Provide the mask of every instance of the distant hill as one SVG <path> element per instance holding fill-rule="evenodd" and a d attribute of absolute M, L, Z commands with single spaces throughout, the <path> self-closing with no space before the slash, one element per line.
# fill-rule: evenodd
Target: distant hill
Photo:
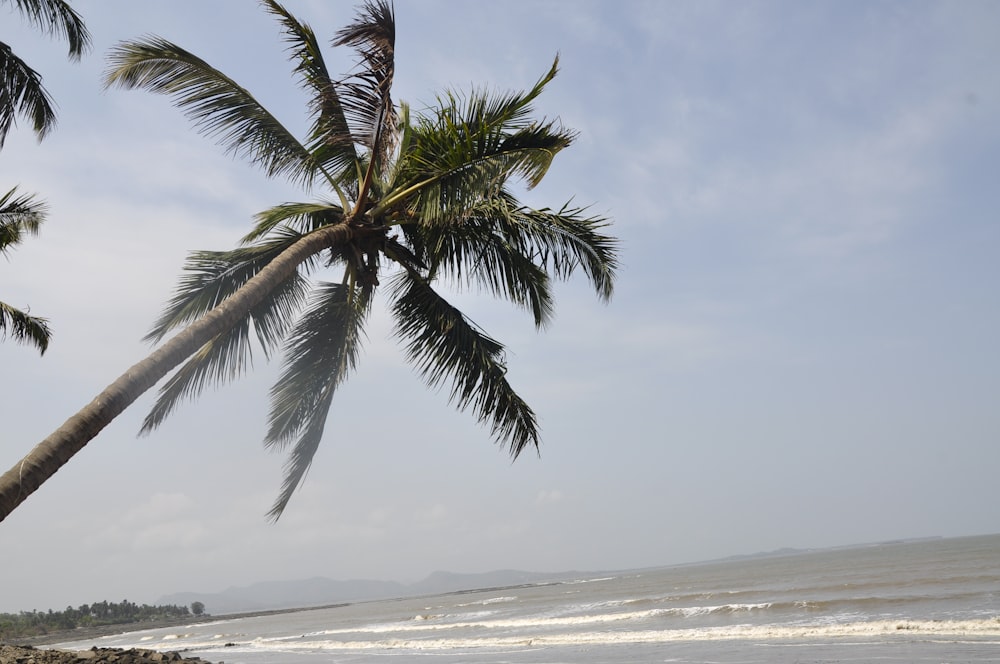
<path fill-rule="evenodd" d="M 234 587 L 218 593 L 182 592 L 161 597 L 157 604 L 187 606 L 196 601 L 203 602 L 206 612 L 217 615 L 315 607 L 343 603 L 505 588 L 620 574 L 628 572 L 589 572 L 537 573 L 512 570 L 498 570 L 484 573 L 462 574 L 439 571 L 416 583 L 406 584 L 391 581 L 359 580 L 339 581 L 321 577 L 300 580 L 263 582 L 244 587 Z M 821 549 L 798 549 L 788 548 L 693 563 L 687 565 L 703 565 L 759 558 L 799 555 L 823 551 L 886 545 L 940 539 L 940 537 L 926 537 L 892 541 L 831 547 Z"/>
<path fill-rule="evenodd" d="M 360 580 L 339 581 L 321 577 L 300 580 L 263 582 L 243 587 L 233 587 L 217 593 L 182 592 L 161 597 L 157 603 L 186 606 L 196 601 L 204 603 L 206 612 L 217 615 L 319 606 L 349 602 L 364 601 L 414 596 L 442 594 L 494 588 L 503 588 L 580 578 L 582 574 L 578 572 L 550 574 L 508 570 L 499 570 L 485 573 L 467 574 L 435 572 L 422 581 L 412 584 L 404 584 L 390 581 Z"/>

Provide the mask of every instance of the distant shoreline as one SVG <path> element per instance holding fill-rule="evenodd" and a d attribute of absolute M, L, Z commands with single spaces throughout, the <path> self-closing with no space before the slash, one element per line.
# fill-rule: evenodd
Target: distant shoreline
<path fill-rule="evenodd" d="M 42 646 L 53 645 L 66 642 L 93 641 L 104 637 L 178 626 L 191 625 L 318 610 L 338 608 L 373 600 L 360 600 L 352 602 L 341 602 L 312 606 L 293 607 L 215 615 L 190 616 L 185 618 L 144 622 L 84 627 L 18 639 L 15 645 Z M 551 582 L 514 584 L 482 588 L 455 590 L 436 594 L 445 595 L 456 595 L 484 591 L 495 591 L 547 585 L 556 585 L 558 581 Z"/>
<path fill-rule="evenodd" d="M 241 619 L 344 607 L 349 605 L 372 600 L 360 600 L 351 602 L 340 602 L 311 606 L 292 607 L 215 615 L 207 614 L 199 616 L 143 622 L 82 627 L 40 635 L 20 638 L 16 640 L 16 645 L 37 646 L 53 645 L 66 642 L 94 641 L 109 636 L 179 626 L 209 623 Z M 436 594 L 447 595 L 545 585 L 559 582 L 545 582 L 504 585 L 485 588 L 454 590 L 441 593 L 432 593 L 429 597 Z M 5 643 L 15 644 L 13 640 Z"/>
<path fill-rule="evenodd" d="M 84 627 L 30 637 L 16 639 L 16 645 L 47 646 L 67 642 L 88 641 L 114 635 L 179 626 L 209 623 L 223 621 L 300 612 L 305 611 L 343 607 L 350 603 L 337 603 L 328 605 L 265 610 L 230 614 L 193 616 L 181 619 L 165 620 Z"/>
<path fill-rule="evenodd" d="M 21 645 L 45 646 L 68 642 L 89 642 L 100 647 L 96 640 L 109 636 L 166 628 L 327 609 L 339 608 L 355 604 L 393 599 L 437 596 L 506 590 L 563 583 L 565 579 L 575 579 L 598 575 L 617 575 L 669 568 L 682 568 L 738 562 L 748 560 L 905 544 L 910 544 L 943 540 L 957 540 L 998 536 L 999 534 L 949 537 L 928 536 L 809 549 L 788 548 L 700 561 L 614 571 L 577 571 L 551 574 L 541 573 L 530 573 L 538 577 L 537 581 L 465 586 L 452 589 L 401 595 L 394 597 L 373 597 L 365 599 L 353 599 L 310 605 L 196 616 L 135 623 L 83 627 L 30 637 L 24 637 L 0 642 Z M 468 576 L 482 582 L 486 576 L 495 578 L 494 572 L 485 574 L 451 575 L 466 580 Z M 529 573 L 516 572 L 520 576 Z"/>

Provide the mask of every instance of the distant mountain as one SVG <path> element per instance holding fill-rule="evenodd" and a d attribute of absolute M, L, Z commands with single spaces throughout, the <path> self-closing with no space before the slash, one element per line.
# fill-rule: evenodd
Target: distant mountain
<path fill-rule="evenodd" d="M 514 587 L 622 574 L 627 572 L 590 572 L 536 573 L 513 570 L 500 570 L 484 573 L 462 574 L 439 571 L 416 583 L 410 584 L 370 580 L 337 581 L 322 577 L 299 580 L 263 582 L 244 587 L 234 587 L 218 593 L 183 592 L 161 597 L 157 604 L 187 606 L 196 601 L 203 603 L 206 611 L 216 616 L 229 614 L 315 607 L 343 603 L 495 589 L 499 590 Z M 877 546 L 941 539 L 940 537 L 923 537 L 897 541 L 849 545 L 819 549 L 799 549 L 787 548 L 688 564 L 701 565 L 736 561 L 748 559 L 798 555 L 822 551 Z"/>
<path fill-rule="evenodd" d="M 414 596 L 443 594 L 484 589 L 513 587 L 579 578 L 584 575 L 578 572 L 570 572 L 554 574 L 536 573 L 512 570 L 500 570 L 485 573 L 465 574 L 435 572 L 422 581 L 410 585 L 394 582 L 367 580 L 339 581 L 321 577 L 300 580 L 263 582 L 243 587 L 233 587 L 217 593 L 182 592 L 160 597 L 157 604 L 186 606 L 196 601 L 203 603 L 207 612 L 216 615 L 311 607 L 342 603 Z"/>

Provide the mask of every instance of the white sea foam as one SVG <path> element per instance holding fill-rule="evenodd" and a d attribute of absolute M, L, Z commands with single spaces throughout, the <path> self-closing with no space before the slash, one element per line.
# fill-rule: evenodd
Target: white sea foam
<path fill-rule="evenodd" d="M 566 585 L 575 585 L 598 582 L 614 580 L 619 577 L 611 576 L 608 577 L 602 577 L 596 578 L 575 580 L 563 582 L 565 586 Z"/>
<path fill-rule="evenodd" d="M 521 618 L 497 618 L 491 611 L 480 614 L 450 615 L 419 615 L 407 622 L 380 623 L 354 627 L 325 630 L 320 634 L 328 636 L 425 632 L 429 633 L 467 629 L 490 630 L 534 630 L 539 631 L 563 628 L 577 628 L 589 625 L 646 621 L 669 616 L 691 617 L 715 613 L 734 614 L 766 609 L 770 604 L 742 604 L 701 607 L 684 607 L 612 613 L 587 613 L 580 615 L 549 616 L 545 617 L 536 616 Z M 297 636 L 288 638 L 302 638 Z"/>
<path fill-rule="evenodd" d="M 948 637 L 950 641 L 967 638 L 983 644 L 983 638 L 1000 638 L 1000 617 L 986 620 L 968 621 L 873 621 L 834 625 L 789 626 L 769 625 L 756 626 L 742 625 L 696 629 L 568 632 L 530 636 L 473 636 L 457 638 L 417 639 L 396 638 L 390 639 L 335 641 L 296 641 L 259 639 L 237 646 L 235 650 L 256 651 L 316 651 L 399 650 L 430 651 L 505 648 L 663 643 L 692 641 L 751 640 L 779 640 L 808 639 L 813 642 L 828 638 L 861 637 L 869 638 Z"/>
<path fill-rule="evenodd" d="M 711 606 L 689 607 L 684 607 L 676 609 L 667 609 L 662 611 L 668 614 L 676 613 L 685 617 L 701 616 L 716 613 L 743 613 L 772 608 L 772 603 L 747 603 L 745 604 L 731 604 Z"/>

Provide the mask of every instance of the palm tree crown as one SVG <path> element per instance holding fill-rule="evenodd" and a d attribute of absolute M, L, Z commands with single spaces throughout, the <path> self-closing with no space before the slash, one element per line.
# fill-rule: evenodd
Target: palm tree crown
<path fill-rule="evenodd" d="M 146 89 L 170 96 L 203 133 L 217 138 L 228 151 L 246 158 L 270 175 L 328 189 L 331 199 L 282 204 L 257 214 L 256 224 L 234 251 L 193 251 L 176 292 L 147 338 L 155 343 L 213 310 L 305 237 L 323 239 L 232 326 L 208 339 L 163 386 L 142 430 L 156 428 L 183 398 L 194 397 L 205 385 L 234 378 L 247 367 L 254 336 L 268 355 L 283 350 L 285 367 L 273 389 L 265 445 L 290 451 L 283 487 L 270 515 L 277 518 L 302 480 L 320 443 L 333 394 L 358 363 L 365 320 L 376 292 L 384 289 L 408 358 L 431 387 L 450 382 L 451 399 L 459 409 L 470 409 L 515 456 L 540 440 L 535 414 L 507 382 L 503 345 L 473 323 L 434 288 L 439 281 L 478 286 L 529 311 L 540 328 L 552 315 L 551 280 L 582 270 L 603 300 L 611 297 L 616 266 L 616 241 L 602 232 L 609 222 L 578 207 L 531 209 L 517 200 L 513 187 L 519 181 L 532 188 L 542 180 L 555 154 L 572 143 L 575 134 L 553 121 L 532 118 L 532 103 L 556 74 L 557 62 L 528 92 L 446 94 L 428 111 L 416 113 L 392 100 L 395 30 L 393 7 L 384 0 L 368 0 L 351 23 L 337 33 L 332 45 L 353 47 L 360 56 L 356 70 L 340 81 L 329 76 L 315 33 L 274 0 L 263 0 L 264 8 L 279 20 L 299 81 L 309 93 L 310 130 L 303 140 L 297 139 L 245 89 L 198 57 L 167 40 L 153 37 L 121 44 L 112 51 L 106 85 Z M 334 282 L 308 278 L 323 268 L 338 268 Z"/>
<path fill-rule="evenodd" d="M 0 519 L 8 514 L 140 395 L 175 368 L 142 428 L 152 430 L 184 399 L 196 396 L 206 385 L 233 379 L 248 366 L 254 337 L 268 356 L 282 350 L 285 366 L 273 388 L 265 445 L 289 451 L 284 485 L 269 515 L 278 518 L 304 477 L 322 437 L 333 394 L 358 364 L 365 322 L 376 291 L 384 290 L 407 356 L 430 386 L 450 383 L 450 397 L 459 409 L 470 409 L 514 455 L 540 442 L 536 415 L 507 382 L 504 348 L 443 297 L 435 286 L 442 281 L 483 289 L 529 311 L 538 328 L 550 321 L 553 305 L 551 282 L 581 270 L 604 301 L 611 297 L 617 262 L 617 241 L 602 232 L 610 222 L 571 205 L 536 210 L 516 200 L 515 185 L 537 186 L 557 153 L 572 143 L 575 134 L 554 121 L 532 119 L 532 103 L 556 74 L 557 62 L 526 93 L 444 93 L 432 109 L 418 114 L 392 101 L 395 29 L 392 5 L 384 0 L 367 0 L 354 21 L 336 34 L 332 45 L 353 47 L 360 57 L 356 70 L 340 81 L 329 76 L 314 32 L 274 0 L 261 1 L 280 23 L 299 79 L 310 95 L 310 130 L 301 142 L 237 83 L 187 50 L 156 37 L 121 44 L 111 52 L 107 85 L 147 89 L 170 96 L 203 133 L 217 137 L 226 149 L 262 167 L 267 174 L 329 189 L 330 199 L 282 204 L 257 214 L 256 223 L 236 250 L 192 252 L 177 290 L 147 338 L 162 345 L 122 375 L 0 478 Z M 335 281 L 318 278 L 335 268 Z"/>

